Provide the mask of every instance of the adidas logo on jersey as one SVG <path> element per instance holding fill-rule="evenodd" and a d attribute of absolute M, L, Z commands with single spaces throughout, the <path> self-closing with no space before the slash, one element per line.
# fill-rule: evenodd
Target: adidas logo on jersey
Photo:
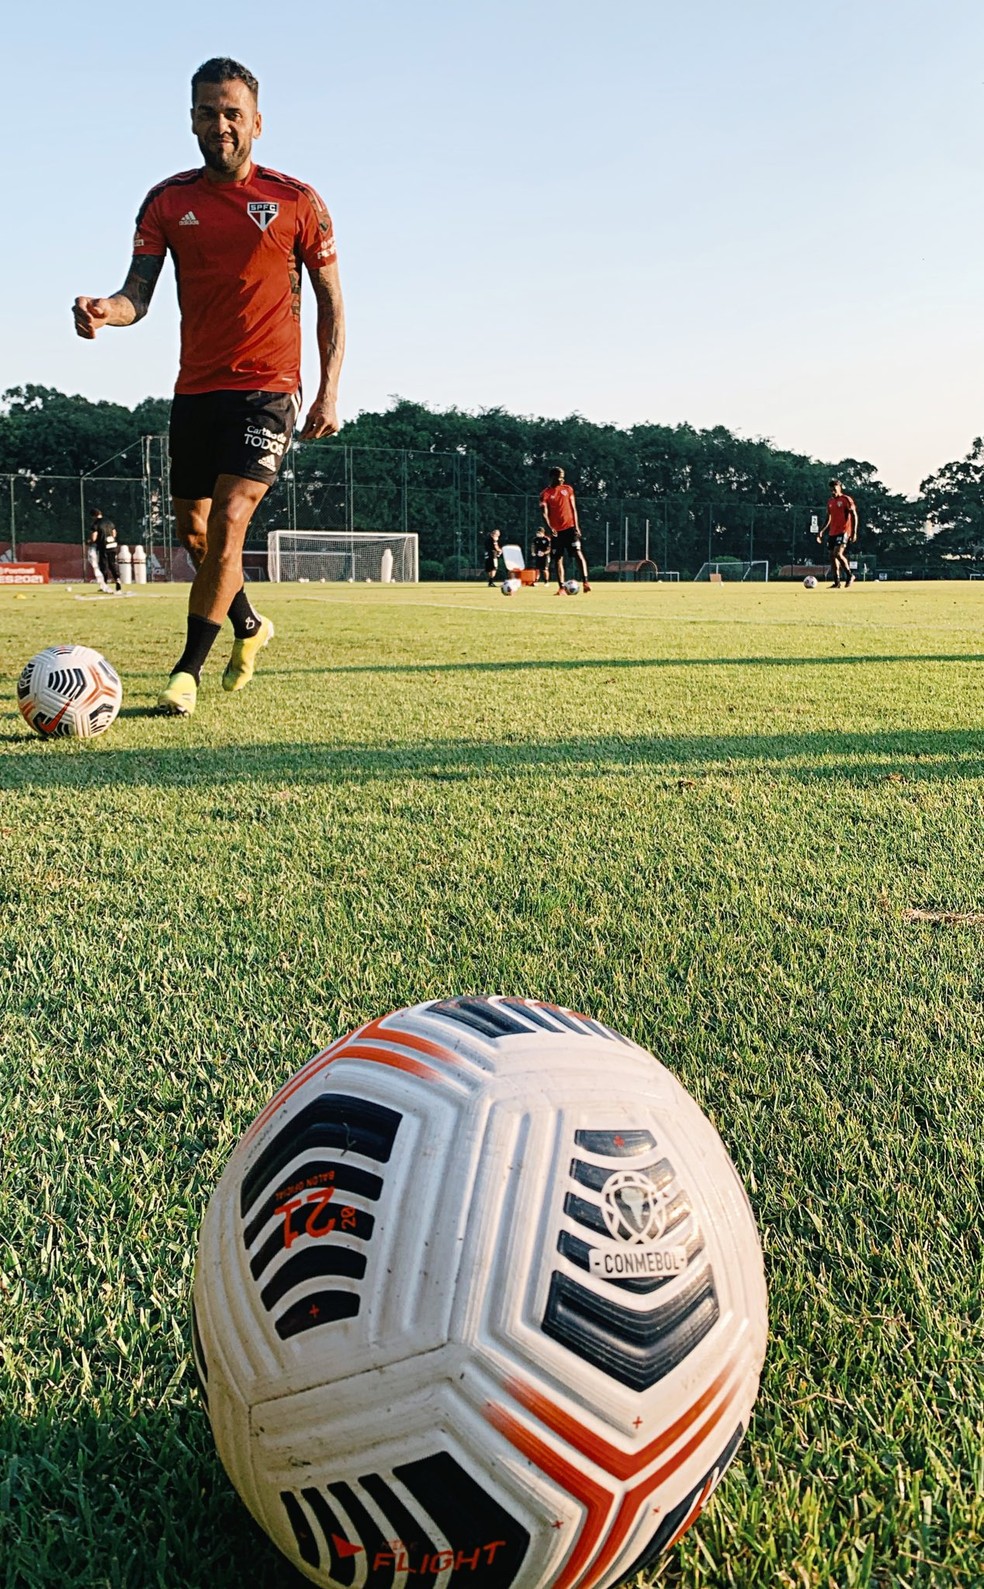
<path fill-rule="evenodd" d="M 180 220 L 178 224 L 181 226 L 196 226 L 200 224 L 193 211 L 189 210 Z"/>

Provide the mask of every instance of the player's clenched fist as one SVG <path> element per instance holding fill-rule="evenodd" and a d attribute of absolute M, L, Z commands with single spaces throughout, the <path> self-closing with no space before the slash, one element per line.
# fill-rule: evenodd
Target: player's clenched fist
<path fill-rule="evenodd" d="M 81 296 L 76 298 L 73 308 L 74 323 L 77 335 L 86 339 L 93 339 L 100 328 L 109 323 L 111 308 L 110 300 L 103 298 L 94 298 Z"/>
<path fill-rule="evenodd" d="M 328 397 L 319 397 L 313 403 L 301 433 L 301 440 L 313 439 L 336 434 L 339 428 L 335 399 Z"/>

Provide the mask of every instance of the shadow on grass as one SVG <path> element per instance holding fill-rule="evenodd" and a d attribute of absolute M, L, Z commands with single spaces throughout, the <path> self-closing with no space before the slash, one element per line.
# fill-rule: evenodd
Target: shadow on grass
<path fill-rule="evenodd" d="M 0 790 L 39 788 L 166 788 L 233 783 L 336 786 L 379 780 L 416 778 L 452 781 L 473 776 L 535 774 L 547 767 L 557 773 L 589 774 L 623 769 L 643 772 L 775 775 L 800 782 L 843 781 L 862 786 L 896 772 L 917 781 L 984 777 L 984 737 L 970 730 L 901 730 L 876 733 L 831 731 L 769 735 L 600 736 L 539 741 L 442 740 L 382 746 L 276 743 L 115 750 L 57 741 L 0 761 Z"/>
<path fill-rule="evenodd" d="M 799 657 L 775 656 L 732 657 L 554 658 L 514 658 L 444 662 L 411 661 L 373 664 L 358 663 L 317 666 L 272 666 L 263 661 L 263 678 L 272 679 L 308 676 L 416 675 L 555 671 L 705 668 L 711 667 L 796 668 L 914 664 L 966 664 L 983 660 L 979 652 L 933 654 L 914 652 L 883 654 Z M 126 670 L 125 681 L 132 686 L 144 680 L 159 688 L 164 678 L 161 668 L 145 670 Z M 124 707 L 119 715 L 141 715 L 142 709 Z"/>
<path fill-rule="evenodd" d="M 409 662 L 370 665 L 354 664 L 320 667 L 279 667 L 271 671 L 277 676 L 324 675 L 423 674 L 539 671 L 543 670 L 578 671 L 586 669 L 674 669 L 694 667 L 811 667 L 900 664 L 960 664 L 982 660 L 977 652 L 927 654 L 913 653 L 807 657 L 767 656 L 745 657 L 610 658 L 516 659 L 446 663 Z"/>
<path fill-rule="evenodd" d="M 82 1414 L 64 1419 L 41 1415 L 34 1422 L 0 1419 L 0 1447 L 10 1458 L 7 1485 L 0 1489 L 0 1557 L 7 1574 L 4 1582 L 37 1589 L 98 1589 L 111 1582 L 127 1589 L 217 1589 L 221 1585 L 249 1585 L 251 1589 L 302 1589 L 307 1582 L 267 1539 L 236 1496 L 215 1455 L 205 1413 L 192 1405 L 100 1416 Z"/>

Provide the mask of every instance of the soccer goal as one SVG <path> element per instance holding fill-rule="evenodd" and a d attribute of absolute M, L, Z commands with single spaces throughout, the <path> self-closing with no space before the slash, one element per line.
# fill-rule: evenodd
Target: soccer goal
<path fill-rule="evenodd" d="M 268 572 L 270 580 L 276 582 L 318 581 L 351 582 L 419 582 L 418 537 L 416 533 L 275 530 L 268 534 Z"/>
<path fill-rule="evenodd" d="M 767 582 L 769 578 L 769 564 L 767 560 L 743 561 L 736 559 L 725 559 L 713 562 L 705 562 L 695 577 L 695 581 L 730 582 L 763 581 Z"/>

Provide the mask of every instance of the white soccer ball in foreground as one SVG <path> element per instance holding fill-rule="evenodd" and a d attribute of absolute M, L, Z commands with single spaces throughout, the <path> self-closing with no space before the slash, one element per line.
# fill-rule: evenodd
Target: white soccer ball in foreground
<path fill-rule="evenodd" d="M 42 737 L 70 736 L 84 738 L 94 737 L 109 727 L 118 715 L 122 700 L 122 686 L 116 671 L 100 653 L 86 646 L 70 644 L 50 647 L 34 656 L 24 667 L 17 684 L 18 706 L 26 722 Z"/>
<path fill-rule="evenodd" d="M 501 591 L 504 596 L 512 596 L 521 589 L 521 581 L 513 578 L 507 578 L 501 585 Z"/>
<path fill-rule="evenodd" d="M 194 1354 L 220 1458 L 244 1502 L 283 1552 L 312 1582 L 341 1589 L 587 1589 L 608 1586 L 650 1565 L 697 1519 L 747 1430 L 766 1346 L 767 1308 L 761 1246 L 746 1195 L 717 1132 L 669 1071 L 646 1051 L 597 1022 L 531 1000 L 467 997 L 432 1002 L 373 1021 L 322 1051 L 279 1090 L 235 1150 L 204 1217 L 194 1284 Z"/>
<path fill-rule="evenodd" d="M 581 591 L 581 584 L 576 580 L 570 579 L 564 582 L 564 589 L 569 596 L 577 596 Z"/>
<path fill-rule="evenodd" d="M 803 582 L 805 589 L 814 589 L 817 585 L 817 581 L 816 577 L 812 575 L 809 575 L 804 578 Z"/>

